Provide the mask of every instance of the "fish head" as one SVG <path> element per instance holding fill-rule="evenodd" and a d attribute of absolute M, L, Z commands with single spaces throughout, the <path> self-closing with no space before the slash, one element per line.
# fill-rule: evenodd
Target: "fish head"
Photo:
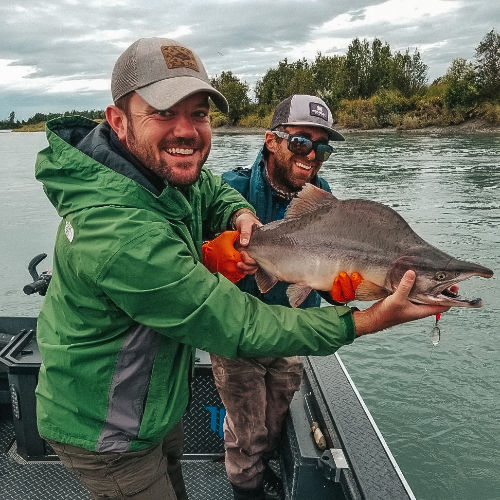
<path fill-rule="evenodd" d="M 413 270 L 416 274 L 416 279 L 408 298 L 414 303 L 434 305 L 478 308 L 482 306 L 482 298 L 467 299 L 459 296 L 454 285 L 474 276 L 489 278 L 493 276 L 493 271 L 481 265 L 454 258 L 440 251 L 430 252 L 428 247 L 421 251 L 417 249 L 410 255 L 402 256 L 393 262 L 386 276 L 385 286 L 389 291 L 394 292 L 398 285 L 404 273 L 408 270 Z"/>

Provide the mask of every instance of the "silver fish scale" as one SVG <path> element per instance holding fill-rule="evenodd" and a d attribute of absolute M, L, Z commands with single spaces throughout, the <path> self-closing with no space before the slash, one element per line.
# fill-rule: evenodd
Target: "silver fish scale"
<path fill-rule="evenodd" d="M 477 264 L 459 260 L 429 244 L 414 232 L 405 220 L 395 210 L 380 203 L 360 199 L 338 200 L 334 196 L 311 185 L 306 185 L 297 198 L 293 199 L 283 220 L 272 222 L 256 229 L 246 250 L 268 274 L 284 281 L 327 291 L 331 289 L 334 279 L 340 271 L 358 272 L 364 277 L 355 297 L 364 300 L 375 300 L 393 292 L 405 271 L 411 268 L 417 272 L 417 280 L 409 296 L 416 301 L 468 307 L 480 307 L 481 301 L 470 301 L 442 295 L 442 291 L 454 284 L 475 275 L 489 277 L 493 275 L 492 271 Z"/>

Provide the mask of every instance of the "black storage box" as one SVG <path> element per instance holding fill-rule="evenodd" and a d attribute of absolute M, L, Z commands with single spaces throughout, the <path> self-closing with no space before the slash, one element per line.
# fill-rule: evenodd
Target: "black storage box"
<path fill-rule="evenodd" d="M 27 323 L 23 326 L 34 327 L 22 330 L 11 338 L 10 342 L 0 351 L 0 365 L 7 374 L 8 379 L 4 381 L 4 392 L 8 391 L 12 408 L 14 429 L 17 447 L 17 454 L 27 461 L 45 461 L 58 459 L 51 448 L 40 436 L 37 430 L 35 389 L 37 384 L 41 358 L 35 335 L 36 324 Z M 224 452 L 222 425 L 225 413 L 213 380 L 208 353 L 198 350 L 192 387 L 192 397 L 189 408 L 183 418 L 185 431 L 184 458 L 193 459 L 203 456 L 223 456 Z M 0 325 L 6 331 L 13 328 L 6 328 L 3 320 Z M 16 322 L 12 327 L 20 326 Z"/>
<path fill-rule="evenodd" d="M 34 329 L 23 329 L 0 351 L 0 360 L 7 369 L 8 387 L 10 395 L 17 448 L 17 453 L 26 460 L 47 460 L 53 452 L 40 436 L 37 430 L 35 392 L 41 360 Z"/>

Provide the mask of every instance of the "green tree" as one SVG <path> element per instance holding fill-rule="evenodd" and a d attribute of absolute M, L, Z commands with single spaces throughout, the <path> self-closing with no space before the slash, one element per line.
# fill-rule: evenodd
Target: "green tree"
<path fill-rule="evenodd" d="M 323 99 L 332 111 L 334 113 L 338 110 L 341 100 L 345 93 L 345 84 L 346 80 L 345 71 L 345 64 L 346 60 L 345 56 L 324 56 L 318 53 L 312 67 L 312 72 L 315 84 L 316 94 Z"/>
<path fill-rule="evenodd" d="M 393 59 L 391 75 L 391 88 L 398 90 L 406 97 L 411 97 L 424 89 L 427 78 L 427 65 L 422 62 L 420 54 L 417 49 L 411 56 L 408 48 L 404 54 L 398 52 L 394 55 Z"/>
<path fill-rule="evenodd" d="M 316 93 L 316 87 L 313 73 L 309 66 L 310 65 L 295 68 L 293 72 L 292 77 L 288 84 L 286 88 L 286 97 L 294 94 L 302 94 L 311 95 Z"/>
<path fill-rule="evenodd" d="M 249 88 L 247 84 L 242 82 L 229 71 L 225 72 L 223 71 L 220 76 L 217 76 L 211 80 L 212 85 L 224 95 L 228 101 L 229 107 L 228 117 L 231 125 L 235 125 L 248 110 L 250 103 L 248 92 Z"/>
<path fill-rule="evenodd" d="M 475 81 L 476 75 L 473 63 L 463 58 L 457 58 L 452 61 L 445 75 L 442 80 L 446 83 L 450 83 L 454 81 L 461 80 L 466 80 L 471 83 Z"/>
<path fill-rule="evenodd" d="M 291 78 L 292 72 L 290 67 L 286 58 L 278 63 L 278 67 L 269 69 L 261 79 L 256 82 L 255 93 L 258 104 L 263 106 L 267 105 L 274 106 L 281 100 L 280 98 L 283 93 L 283 89 L 287 86 L 288 82 Z"/>
<path fill-rule="evenodd" d="M 369 82 L 368 91 L 370 96 L 382 89 L 390 89 L 390 84 L 392 57 L 390 48 L 387 43 L 383 44 L 379 39 L 375 38 L 372 43 L 371 50 L 371 56 L 369 72 Z"/>
<path fill-rule="evenodd" d="M 393 63 L 391 52 L 389 45 L 376 38 L 373 41 L 371 45 L 365 38 L 362 42 L 356 37 L 349 46 L 346 56 L 345 70 L 346 80 L 345 86 L 348 98 L 368 98 L 375 94 L 378 90 L 390 88 L 391 78 L 391 70 Z"/>
<path fill-rule="evenodd" d="M 8 122 L 12 125 L 13 125 L 15 121 L 15 112 L 13 111 L 12 112 L 11 111 L 9 115 Z"/>
<path fill-rule="evenodd" d="M 476 74 L 473 63 L 462 58 L 458 58 L 453 60 L 444 77 L 443 81 L 447 86 L 444 96 L 444 101 L 449 109 L 457 107 L 470 108 L 476 103 L 479 94 L 476 84 Z"/>
<path fill-rule="evenodd" d="M 479 93 L 475 85 L 471 82 L 464 79 L 460 79 L 454 80 L 449 84 L 444 96 L 444 100 L 449 109 L 457 107 L 470 108 L 474 106 L 478 99 Z"/>
<path fill-rule="evenodd" d="M 360 41 L 359 38 L 355 38 L 349 46 L 346 54 L 345 77 L 345 86 L 347 97 L 352 99 L 361 98 L 366 98 L 370 97 L 370 75 L 371 53 L 369 44 L 367 40 Z"/>
<path fill-rule="evenodd" d="M 316 92 L 313 73 L 310 65 L 306 59 L 301 59 L 290 64 L 286 58 L 279 62 L 277 68 L 268 70 L 261 80 L 257 81 L 255 92 L 258 104 L 274 106 L 287 97 L 293 94 L 300 93 L 310 94 Z"/>
<path fill-rule="evenodd" d="M 478 89 L 482 97 L 497 99 L 500 97 L 500 34 L 495 32 L 495 30 L 491 30 L 485 36 L 476 49 L 476 68 Z"/>

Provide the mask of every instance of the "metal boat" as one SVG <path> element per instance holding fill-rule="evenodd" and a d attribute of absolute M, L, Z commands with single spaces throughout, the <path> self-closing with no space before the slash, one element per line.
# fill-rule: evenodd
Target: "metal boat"
<path fill-rule="evenodd" d="M 284 500 L 367 499 L 415 499 L 412 492 L 338 354 L 325 357 L 304 357 L 304 375 L 301 387 L 293 399 L 283 432 L 279 454 L 270 464 L 283 482 Z M 35 388 L 41 360 L 36 341 L 36 317 L 0 317 L 0 464 L 0 498 L 7 500 L 48 499 L 90 499 L 90 495 L 72 472 L 62 466 L 50 446 L 40 437 L 36 428 Z M 223 422 L 225 411 L 214 384 L 208 353 L 197 350 L 191 404 L 183 419 L 185 431 L 183 471 L 189 498 L 193 500 L 232 499 L 232 490 L 226 476 L 224 466 Z M 42 285 L 50 280 L 49 276 L 39 276 L 35 269 L 41 255 L 30 262 L 29 270 L 35 281 L 24 287 L 26 293 L 44 293 Z"/>

